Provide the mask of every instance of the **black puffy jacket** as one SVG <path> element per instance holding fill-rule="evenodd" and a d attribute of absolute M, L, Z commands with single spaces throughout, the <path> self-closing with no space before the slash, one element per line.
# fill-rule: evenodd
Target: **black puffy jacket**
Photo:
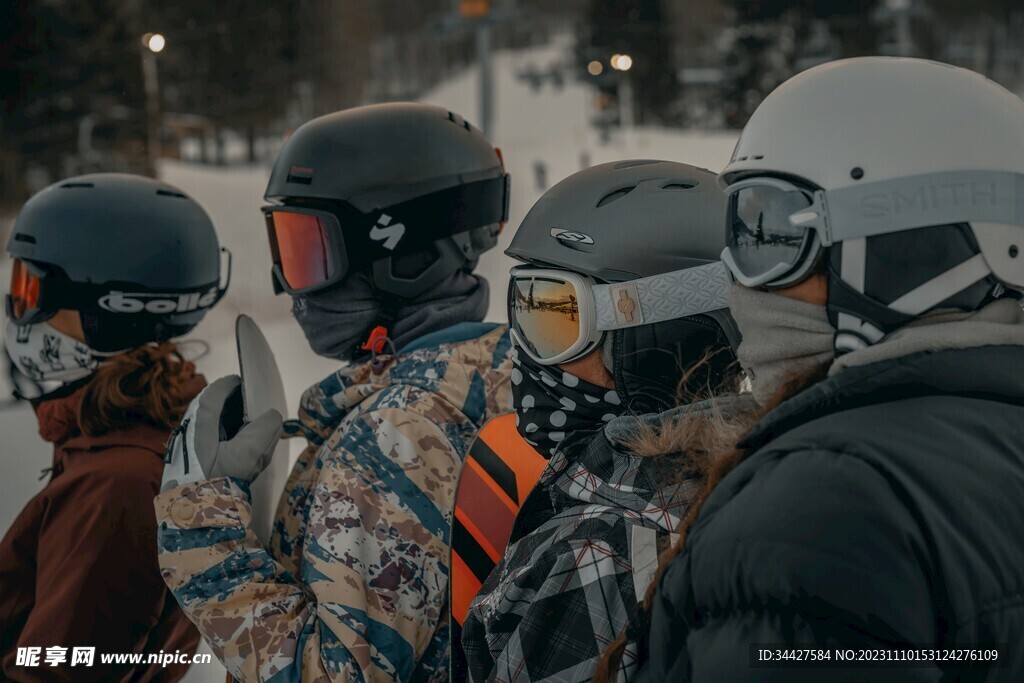
<path fill-rule="evenodd" d="M 705 503 L 684 549 L 663 572 L 653 610 L 642 678 L 646 681 L 1024 681 L 1024 346 L 991 346 L 914 355 L 846 370 L 787 400 L 762 420 L 741 444 L 751 455 L 723 479 Z M 913 667 L 839 668 L 835 658 L 824 667 L 754 668 L 750 652 L 760 644 L 815 648 L 825 645 L 882 650 L 893 644 L 914 644 L 952 648 L 1001 648 L 998 662 L 938 661 Z"/>

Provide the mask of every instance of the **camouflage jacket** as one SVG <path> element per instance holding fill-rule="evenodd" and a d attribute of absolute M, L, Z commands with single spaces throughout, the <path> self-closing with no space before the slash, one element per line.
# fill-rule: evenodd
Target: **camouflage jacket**
<path fill-rule="evenodd" d="M 229 671 L 241 681 L 314 681 L 445 680 L 448 676 L 448 594 L 449 534 L 455 487 L 463 459 L 478 429 L 490 418 L 511 410 L 509 339 L 507 327 L 462 326 L 462 330 L 491 330 L 467 340 L 403 352 L 378 373 L 368 363 L 346 367 L 306 391 L 301 402 L 299 428 L 311 443 L 295 464 L 279 505 L 270 547 L 264 547 L 251 531 L 248 483 L 221 477 L 173 489 L 157 497 L 161 573 L 174 595 Z"/>

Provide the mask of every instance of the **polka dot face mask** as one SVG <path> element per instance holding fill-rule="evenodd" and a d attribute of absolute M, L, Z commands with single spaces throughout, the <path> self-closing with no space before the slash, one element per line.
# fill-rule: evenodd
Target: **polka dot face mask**
<path fill-rule="evenodd" d="M 594 430 L 619 415 L 622 409 L 621 402 L 616 392 L 587 382 L 555 366 L 542 366 L 517 348 L 513 350 L 512 392 L 518 432 L 545 457 L 553 455 L 567 435 L 579 430 Z"/>

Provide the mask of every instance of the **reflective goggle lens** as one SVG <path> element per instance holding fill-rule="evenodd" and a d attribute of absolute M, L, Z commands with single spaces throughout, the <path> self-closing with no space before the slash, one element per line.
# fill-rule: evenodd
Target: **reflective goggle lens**
<path fill-rule="evenodd" d="M 727 246 L 735 265 L 747 278 L 754 279 L 783 265 L 791 267 L 798 265 L 808 232 L 805 228 L 792 225 L 789 217 L 806 209 L 811 205 L 811 199 L 800 190 L 785 190 L 772 186 L 764 185 L 743 188 L 731 194 L 728 206 L 727 231 Z"/>
<path fill-rule="evenodd" d="M 267 212 L 267 221 L 273 255 L 288 286 L 294 290 L 304 290 L 327 282 L 333 274 L 334 266 L 326 225 L 322 219 L 314 215 L 283 210 Z"/>
<path fill-rule="evenodd" d="M 541 359 L 553 358 L 565 352 L 581 338 L 581 327 L 577 293 L 572 283 L 548 277 L 512 277 L 509 293 L 509 319 L 521 340 L 535 356 Z"/>
<path fill-rule="evenodd" d="M 19 259 L 14 259 L 10 289 L 10 314 L 15 322 L 21 322 L 38 308 L 40 299 L 41 281 L 39 277 L 31 273 L 27 265 Z"/>

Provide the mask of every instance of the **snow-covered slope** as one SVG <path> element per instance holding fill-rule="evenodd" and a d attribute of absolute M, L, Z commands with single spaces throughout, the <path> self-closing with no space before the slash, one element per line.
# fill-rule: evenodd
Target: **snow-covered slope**
<path fill-rule="evenodd" d="M 501 248 L 484 255 L 479 269 L 491 282 L 490 320 L 503 320 L 506 274 L 513 262 L 502 254 L 519 222 L 544 189 L 538 182 L 538 169 L 543 168 L 548 186 L 581 168 L 583 162 L 594 164 L 626 158 L 660 158 L 687 162 L 716 170 L 725 165 L 736 139 L 734 134 L 645 129 L 617 131 L 604 146 L 590 125 L 592 90 L 570 79 L 560 91 L 547 84 L 536 91 L 515 75 L 530 64 L 542 69 L 567 58 L 565 42 L 548 47 L 495 54 L 493 64 L 495 79 L 495 123 L 491 138 L 500 146 L 513 179 L 510 225 L 502 236 Z M 208 342 L 212 351 L 198 362 L 201 370 L 211 379 L 237 371 L 233 327 L 238 312 L 249 313 L 260 324 L 277 354 L 293 412 L 304 388 L 329 373 L 338 363 L 313 355 L 289 312 L 289 298 L 272 296 L 270 262 L 260 205 L 269 170 L 265 168 L 223 169 L 166 162 L 161 169 L 163 178 L 195 197 L 211 214 L 222 241 L 235 255 L 230 293 L 191 336 Z M 50 463 L 50 449 L 36 436 L 35 421 L 28 406 L 0 411 L 0 528 L 5 531 L 26 501 L 42 486 L 38 473 Z M 477 122 L 477 73 L 472 69 L 435 89 L 422 99 L 458 112 Z M 193 668 L 186 681 L 223 681 L 223 669 L 218 664 Z M 10 262 L 0 259 L 0 278 L 5 283 Z"/>

